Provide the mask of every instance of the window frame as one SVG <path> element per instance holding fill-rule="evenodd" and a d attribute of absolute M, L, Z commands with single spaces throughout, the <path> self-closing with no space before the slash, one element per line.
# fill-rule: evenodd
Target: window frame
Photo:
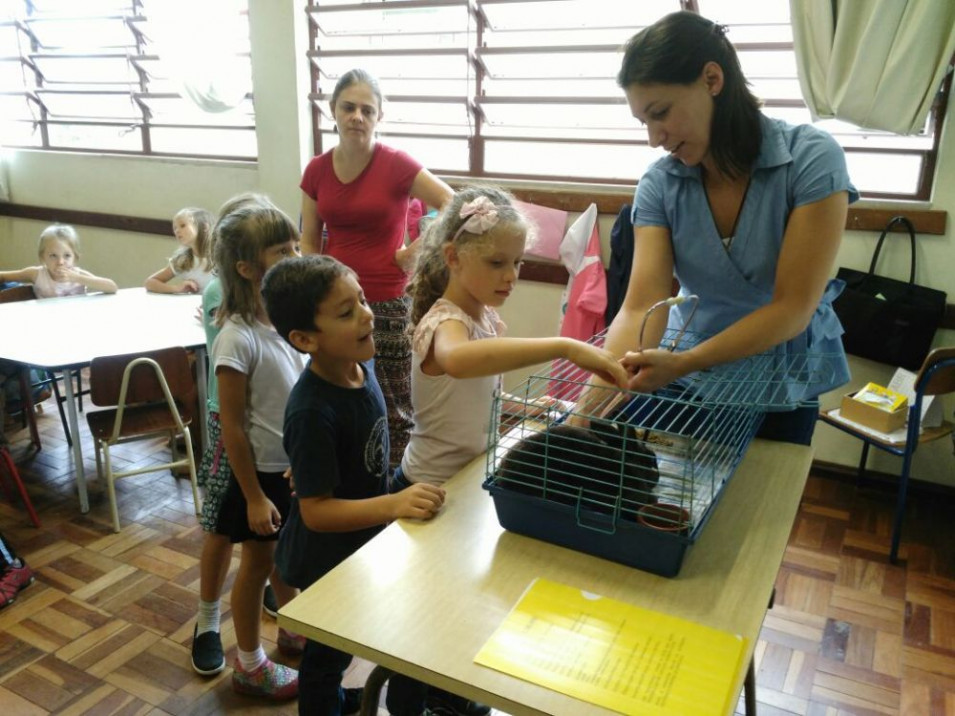
<path fill-rule="evenodd" d="M 506 4 L 517 0 L 398 0 L 393 7 L 407 9 L 429 6 L 452 6 L 466 4 L 474 26 L 474 43 L 468 42 L 468 49 L 414 49 L 403 53 L 438 57 L 467 52 L 469 69 L 474 75 L 475 94 L 470 97 L 432 97 L 409 95 L 388 95 L 388 102 L 463 102 L 470 117 L 466 171 L 430 166 L 433 171 L 452 179 L 489 179 L 538 184 L 583 184 L 601 187 L 611 191 L 624 187 L 631 188 L 639 177 L 622 182 L 575 174 L 549 175 L 530 173 L 487 171 L 485 159 L 488 141 L 545 144 L 572 144 L 584 146 L 617 145 L 648 148 L 648 141 L 637 137 L 619 139 L 510 136 L 486 133 L 482 106 L 528 103 L 527 98 L 482 96 L 482 87 L 487 72 L 482 57 L 516 50 L 484 47 L 482 42 L 485 20 L 481 11 L 483 6 Z M 932 131 L 932 147 L 900 148 L 884 147 L 842 146 L 846 154 L 887 155 L 897 154 L 917 158 L 920 164 L 915 191 L 911 193 L 862 190 L 863 199 L 930 202 L 937 167 L 940 139 L 952 82 L 952 73 L 948 73 L 938 92 L 929 116 L 928 126 Z M 321 105 L 327 106 L 331 90 L 321 93 L 318 61 L 323 58 L 362 57 L 402 54 L 401 50 L 323 50 L 317 47 L 319 32 L 316 14 L 322 12 L 345 12 L 368 8 L 367 4 L 354 0 L 349 3 L 322 7 L 321 0 L 308 0 L 306 6 L 309 43 L 306 55 L 310 70 L 310 90 L 308 96 L 312 120 L 312 137 L 316 155 L 323 153 L 323 136 L 334 123 Z M 585 102 L 592 105 L 627 104 L 621 91 L 619 98 L 558 96 L 534 97 L 531 101 L 542 106 Z M 736 51 L 794 51 L 793 41 L 735 42 Z M 566 52 L 601 51 L 619 48 L 606 45 L 577 45 L 535 46 L 526 49 Z M 379 127 L 379 135 L 416 139 L 437 139 L 436 135 L 419 132 L 409 132 L 384 124 Z M 800 99 L 769 99 L 763 101 L 763 107 L 806 109 L 806 103 Z M 699 12 L 698 0 L 679 0 L 679 9 Z M 523 0 L 523 2 L 545 2 L 549 0 Z"/>
<path fill-rule="evenodd" d="M 69 17 L 90 21 L 122 21 L 130 36 L 127 47 L 94 46 L 78 51 L 72 48 L 44 47 L 26 16 L 0 20 L 0 28 L 14 28 L 25 40 L 14 53 L 1 56 L 0 60 L 18 62 L 23 72 L 33 73 L 33 87 L 26 80 L 22 91 L 0 90 L 2 97 L 22 97 L 31 109 L 37 142 L 4 141 L 6 147 L 45 151 L 62 151 L 106 155 L 160 157 L 254 163 L 258 161 L 254 106 L 247 121 L 189 123 L 186 112 L 181 115 L 182 121 L 169 121 L 169 117 L 155 118 L 149 106 L 149 100 L 166 99 L 189 100 L 183 93 L 165 91 L 169 81 L 161 76 L 151 80 L 141 62 L 154 62 L 161 59 L 143 38 L 149 24 L 140 0 L 128 0 L 129 12 L 107 11 L 82 15 L 78 10 Z M 49 86 L 39 65 L 36 60 L 124 58 L 129 65 L 128 89 L 119 89 L 120 83 L 73 80 L 56 83 L 55 87 Z M 44 95 L 71 94 L 101 94 L 128 97 L 134 110 L 128 120 L 88 115 L 56 115 L 44 101 Z M 201 144 L 203 139 L 213 137 L 222 144 L 229 131 L 250 132 L 256 147 L 254 154 L 210 153 L 155 149 L 154 130 L 169 130 L 197 131 L 190 143 Z M 51 137 L 51 129 L 68 126 L 95 128 L 112 128 L 138 134 L 138 149 L 96 146 L 96 140 L 88 137 L 76 144 L 58 142 Z M 38 13 L 32 22 L 65 21 L 65 15 L 46 15 L 31 2 L 25 2 L 27 9 Z M 252 91 L 246 93 L 244 101 L 252 105 L 254 98 Z M 28 118 L 18 118 L 10 121 L 30 123 Z M 236 56 L 249 57 L 250 52 L 239 52 Z M 108 141 L 119 143 L 118 133 Z M 92 89 L 100 84 L 103 90 L 97 92 Z M 248 16 L 247 7 L 241 14 Z"/>

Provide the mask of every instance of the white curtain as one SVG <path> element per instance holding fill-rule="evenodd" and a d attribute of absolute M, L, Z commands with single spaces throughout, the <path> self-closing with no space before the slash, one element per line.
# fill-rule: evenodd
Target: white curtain
<path fill-rule="evenodd" d="M 955 3 L 951 0 L 789 0 L 799 78 L 803 95 L 814 119 L 835 117 L 865 128 L 886 130 L 899 134 L 912 134 L 924 129 L 927 116 L 955 50 Z"/>
<path fill-rule="evenodd" d="M 180 92 L 203 111 L 214 113 L 226 112 L 237 107 L 251 90 L 251 75 L 247 58 L 239 57 L 239 38 L 246 34 L 240 24 L 245 21 L 239 11 L 239 4 L 234 0 L 148 0 L 145 8 L 155 44 L 166 73 L 179 86 Z"/>

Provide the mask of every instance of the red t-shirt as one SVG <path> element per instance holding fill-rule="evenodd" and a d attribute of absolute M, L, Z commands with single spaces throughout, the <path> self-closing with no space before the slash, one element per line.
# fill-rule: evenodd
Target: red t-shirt
<path fill-rule="evenodd" d="M 373 157 L 362 173 L 350 183 L 344 185 L 334 173 L 331 150 L 311 160 L 305 170 L 300 186 L 305 193 L 316 201 L 318 213 L 328 232 L 327 253 L 356 271 L 368 302 L 380 302 L 395 299 L 403 294 L 407 277 L 394 261 L 395 252 L 403 245 L 411 187 L 422 166 L 407 154 L 377 142 Z"/>

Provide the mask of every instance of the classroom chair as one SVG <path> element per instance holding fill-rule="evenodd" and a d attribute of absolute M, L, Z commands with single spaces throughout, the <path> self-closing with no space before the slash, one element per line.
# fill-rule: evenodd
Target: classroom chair
<path fill-rule="evenodd" d="M 822 421 L 862 441 L 862 450 L 858 471 L 859 479 L 864 478 L 868 453 L 870 446 L 903 458 L 898 489 L 891 541 L 890 562 L 894 564 L 897 559 L 912 459 L 919 445 L 949 435 L 953 429 L 953 424 L 944 420 L 940 427 L 921 428 L 921 411 L 924 397 L 955 392 L 955 347 L 934 349 L 926 358 L 917 375 L 915 383 L 915 399 L 909 407 L 906 435 L 904 443 L 889 443 L 832 415 L 834 409 L 821 411 L 819 417 Z"/>
<path fill-rule="evenodd" d="M 94 358 L 90 370 L 90 399 L 95 406 L 112 406 L 107 409 L 87 413 L 87 419 L 95 446 L 98 475 L 106 479 L 114 532 L 121 531 L 114 482 L 121 478 L 165 469 L 188 468 L 196 514 L 200 513 L 201 506 L 198 491 L 194 453 L 189 427 L 192 419 L 191 407 L 195 399 L 196 387 L 184 348 L 176 347 L 141 353 Z M 170 461 L 128 470 L 115 470 L 110 450 L 117 444 L 164 435 L 169 438 Z M 179 459 L 176 439 L 182 437 L 186 456 Z"/>
<path fill-rule="evenodd" d="M 25 425 L 29 422 L 31 438 L 37 449 L 41 449 L 35 416 L 31 411 L 25 409 L 27 402 L 23 398 L 28 390 L 32 390 L 43 385 L 48 385 L 52 388 L 66 439 L 69 447 L 72 447 L 72 439 L 66 414 L 63 405 L 66 399 L 59 391 L 59 381 L 64 380 L 67 372 L 61 374 L 51 371 L 40 370 L 39 373 L 48 377 L 31 384 L 25 379 L 26 373 L 21 373 L 21 413 Z M 32 286 L 28 284 L 20 284 L 0 290 L 0 303 L 36 300 Z M 79 410 L 83 410 L 82 396 L 89 391 L 83 391 L 81 370 L 67 371 L 76 382 L 75 394 Z"/>

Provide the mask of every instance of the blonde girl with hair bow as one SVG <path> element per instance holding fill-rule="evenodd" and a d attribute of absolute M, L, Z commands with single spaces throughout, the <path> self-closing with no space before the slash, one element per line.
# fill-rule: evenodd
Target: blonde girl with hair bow
<path fill-rule="evenodd" d="M 398 473 L 399 480 L 440 485 L 487 447 L 491 399 L 503 373 L 558 359 L 568 360 L 622 387 L 627 379 L 621 365 L 607 351 L 571 338 L 503 338 L 505 327 L 496 311 L 514 290 L 531 229 L 526 219 L 514 206 L 510 195 L 494 187 L 476 186 L 461 190 L 427 230 L 418 264 L 407 290 L 412 298 L 413 349 L 412 390 L 415 424 Z"/>
<path fill-rule="evenodd" d="M 568 360 L 614 384 L 624 387 L 627 376 L 618 361 L 607 351 L 571 338 L 503 338 L 505 327 L 496 311 L 508 298 L 515 287 L 525 249 L 532 232 L 527 220 L 514 206 L 510 195 L 494 187 L 476 186 L 460 190 L 425 232 L 418 264 L 406 290 L 412 299 L 411 320 L 413 326 L 411 391 L 415 423 L 401 462 L 390 482 L 390 492 L 397 492 L 419 482 L 440 486 L 487 448 L 492 398 L 504 372 L 558 359 Z M 404 713 L 420 713 L 419 706 L 452 705 L 454 713 L 486 713 L 486 707 L 433 688 L 396 675 L 389 684 L 389 710 Z"/>

